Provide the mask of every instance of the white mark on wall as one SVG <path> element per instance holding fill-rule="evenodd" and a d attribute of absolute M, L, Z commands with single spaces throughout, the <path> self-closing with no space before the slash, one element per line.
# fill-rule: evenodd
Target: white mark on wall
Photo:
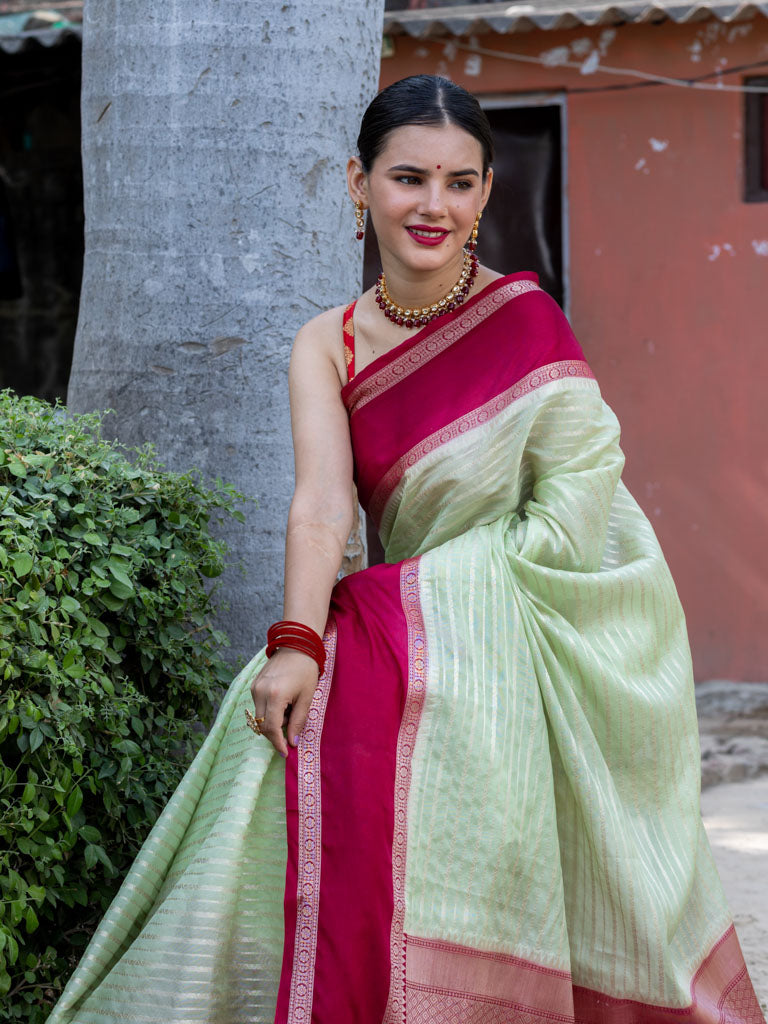
<path fill-rule="evenodd" d="M 714 261 L 718 259 L 722 253 L 726 253 L 732 256 L 735 255 L 735 251 L 733 247 L 730 243 L 723 243 L 722 245 L 714 244 L 710 246 L 710 251 L 707 257 L 709 261 Z"/>
<path fill-rule="evenodd" d="M 430 53 L 429 49 L 425 47 L 419 47 L 414 51 L 415 57 L 422 59 L 429 57 Z"/>
<path fill-rule="evenodd" d="M 588 37 L 581 37 L 570 43 L 571 52 L 578 57 L 586 57 L 592 49 L 592 40 Z"/>
<path fill-rule="evenodd" d="M 592 74 L 598 69 L 600 57 L 598 50 L 593 50 L 587 58 L 583 62 L 580 68 L 580 73 L 584 75 Z"/>
<path fill-rule="evenodd" d="M 667 149 L 670 141 L 666 139 L 662 140 L 652 137 L 648 140 L 654 152 L 661 152 Z"/>
<path fill-rule="evenodd" d="M 649 500 L 653 498 L 658 490 L 660 490 L 661 486 L 660 482 L 652 481 L 646 481 L 645 486 L 646 498 Z"/>
<path fill-rule="evenodd" d="M 701 52 L 703 48 L 701 41 L 699 39 L 695 39 L 687 48 L 690 54 L 690 60 L 693 62 L 697 62 L 701 61 Z"/>
<path fill-rule="evenodd" d="M 439 60 L 436 71 L 437 75 L 440 76 L 450 78 L 450 73 L 448 63 L 444 60 Z"/>
<path fill-rule="evenodd" d="M 616 37 L 617 33 L 616 29 L 612 28 L 607 28 L 601 33 L 598 45 L 601 56 L 605 56 L 610 45 Z"/>
<path fill-rule="evenodd" d="M 545 66 L 558 66 L 569 60 L 569 50 L 567 46 L 559 46 L 546 51 L 542 51 L 539 55 L 542 61 Z"/>
<path fill-rule="evenodd" d="M 644 339 L 644 342 L 647 352 L 652 355 L 655 353 L 655 343 L 650 339 Z"/>
<path fill-rule="evenodd" d="M 594 250 L 594 254 L 598 256 L 602 255 L 602 250 L 601 248 L 597 248 Z"/>
<path fill-rule="evenodd" d="M 473 54 L 466 59 L 464 67 L 464 73 L 468 76 L 479 76 L 482 71 L 482 56 L 477 54 Z"/>
<path fill-rule="evenodd" d="M 641 158 L 634 164 L 634 169 L 637 171 L 641 171 L 645 174 L 649 174 L 650 170 L 647 165 L 647 162 L 645 158 Z"/>
<path fill-rule="evenodd" d="M 452 41 L 448 41 L 443 48 L 443 55 L 446 60 L 450 61 L 454 60 L 458 52 L 456 44 Z"/>
<path fill-rule="evenodd" d="M 733 26 L 728 30 L 727 41 L 730 43 L 741 37 L 746 37 L 752 31 L 753 25 L 751 22 Z"/>
<path fill-rule="evenodd" d="M 768 257 L 768 239 L 763 239 L 759 240 L 752 240 L 752 246 L 755 252 L 759 256 L 764 256 Z"/>

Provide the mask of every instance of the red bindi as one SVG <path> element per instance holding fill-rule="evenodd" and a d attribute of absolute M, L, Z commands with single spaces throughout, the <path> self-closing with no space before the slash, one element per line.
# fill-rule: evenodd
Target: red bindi
<path fill-rule="evenodd" d="M 437 170 L 441 169 L 441 165 L 437 165 L 437 168 L 435 169 L 439 169 Z"/>

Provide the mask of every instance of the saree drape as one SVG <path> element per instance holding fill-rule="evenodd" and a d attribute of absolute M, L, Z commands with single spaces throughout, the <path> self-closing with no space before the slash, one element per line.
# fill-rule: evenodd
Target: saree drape
<path fill-rule="evenodd" d="M 232 683 L 207 741 L 153 830 L 52 1015 L 51 1023 L 224 1024 L 763 1024 L 699 814 L 699 755 L 691 662 L 683 611 L 652 526 L 623 483 L 620 431 L 564 315 L 531 273 L 507 275 L 368 366 L 345 386 L 359 498 L 379 527 L 387 562 L 343 579 L 334 590 L 325 637 L 327 663 L 298 746 L 285 763 L 244 724 L 251 676 L 265 663 L 262 651 Z"/>

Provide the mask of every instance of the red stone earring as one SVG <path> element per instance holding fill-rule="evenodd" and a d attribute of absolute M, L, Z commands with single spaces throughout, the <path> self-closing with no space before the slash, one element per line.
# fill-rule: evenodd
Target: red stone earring
<path fill-rule="evenodd" d="M 478 211 L 472 230 L 470 240 L 468 243 L 467 247 L 469 251 L 474 253 L 477 249 L 477 241 L 479 222 L 482 214 Z"/>
<path fill-rule="evenodd" d="M 354 204 L 356 223 L 356 239 L 359 241 L 363 240 L 365 232 L 365 228 L 364 209 L 361 201 L 357 200 Z"/>

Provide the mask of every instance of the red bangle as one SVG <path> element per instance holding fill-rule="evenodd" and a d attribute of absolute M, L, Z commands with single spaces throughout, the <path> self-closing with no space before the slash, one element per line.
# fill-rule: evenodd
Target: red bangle
<path fill-rule="evenodd" d="M 316 661 L 321 676 L 325 667 L 325 649 L 321 637 L 311 628 L 301 623 L 290 620 L 281 620 L 270 626 L 267 633 L 266 656 L 271 657 L 279 647 L 287 647 L 308 655 Z"/>

